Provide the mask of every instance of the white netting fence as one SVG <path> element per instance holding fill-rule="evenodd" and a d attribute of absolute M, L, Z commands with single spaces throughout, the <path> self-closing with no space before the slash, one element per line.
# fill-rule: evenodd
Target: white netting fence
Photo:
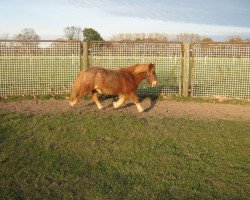
<path fill-rule="evenodd" d="M 66 94 L 70 92 L 74 80 L 80 69 L 80 50 L 81 42 L 53 41 L 0 41 L 0 96 L 17 95 L 35 95 L 58 94 Z"/>
<path fill-rule="evenodd" d="M 138 91 L 139 94 L 180 94 L 181 90 L 181 79 L 182 44 L 180 43 L 154 42 L 93 42 L 91 46 L 91 66 L 97 66 L 106 68 L 111 69 L 116 69 L 121 67 L 125 67 L 140 63 L 140 64 L 147 63 L 152 63 L 156 64 L 156 72 L 159 82 L 158 86 L 156 88 L 152 88 L 147 85 L 145 81 L 142 83 Z"/>
<path fill-rule="evenodd" d="M 250 99 L 250 44 L 248 43 L 235 44 L 223 43 L 198 43 L 194 45 L 193 51 L 194 59 L 192 89 L 193 96 L 198 97 L 227 98 Z"/>

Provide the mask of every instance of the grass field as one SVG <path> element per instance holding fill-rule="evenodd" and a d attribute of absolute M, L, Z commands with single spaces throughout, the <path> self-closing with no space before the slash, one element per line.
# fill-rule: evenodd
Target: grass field
<path fill-rule="evenodd" d="M 0 114 L 0 121 L 0 199 L 165 199 L 249 199 L 250 194 L 249 185 L 250 178 L 249 173 L 249 140 L 250 126 L 249 122 L 237 121 L 211 121 L 165 118 L 145 118 L 117 113 L 106 113 L 98 114 L 87 112 L 83 114 L 68 113 L 55 115 L 44 115 L 26 116 L 18 114 Z"/>

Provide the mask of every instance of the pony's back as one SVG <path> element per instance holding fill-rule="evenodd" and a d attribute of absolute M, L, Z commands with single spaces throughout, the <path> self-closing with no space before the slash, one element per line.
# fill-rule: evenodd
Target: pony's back
<path fill-rule="evenodd" d="M 85 80 L 84 78 L 83 82 L 87 82 L 87 84 L 89 84 L 93 83 L 93 89 L 95 89 L 102 93 L 109 94 L 118 94 L 122 93 L 129 94 L 131 91 L 137 89 L 133 86 L 135 85 L 134 81 L 133 76 L 130 71 L 122 70 L 113 70 L 105 69 L 97 67 L 94 67 L 89 69 L 84 72 Z"/>

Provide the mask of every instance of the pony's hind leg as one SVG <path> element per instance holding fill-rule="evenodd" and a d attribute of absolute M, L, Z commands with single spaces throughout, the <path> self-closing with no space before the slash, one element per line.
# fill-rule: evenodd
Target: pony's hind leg
<path fill-rule="evenodd" d="M 138 98 L 136 94 L 134 93 L 133 93 L 129 96 L 131 97 L 131 101 L 135 104 L 139 112 L 143 112 L 144 110 L 144 109 L 140 104 L 138 100 Z"/>
<path fill-rule="evenodd" d="M 118 108 L 119 107 L 123 104 L 126 99 L 126 96 L 122 94 L 119 95 L 119 100 L 117 102 L 113 102 L 113 104 L 114 108 Z"/>
<path fill-rule="evenodd" d="M 92 98 L 93 100 L 96 104 L 99 109 L 103 109 L 103 107 L 99 101 L 98 98 L 98 92 L 95 90 L 93 90 L 92 93 Z"/>
<path fill-rule="evenodd" d="M 87 94 L 88 93 L 89 93 L 88 87 L 84 86 L 82 87 L 81 87 L 79 91 L 75 97 L 70 99 L 70 104 L 72 108 L 82 96 Z"/>
<path fill-rule="evenodd" d="M 75 80 L 72 90 L 70 98 L 70 102 L 69 102 L 72 108 L 82 96 L 85 95 L 91 91 L 91 85 L 87 84 L 84 84 L 84 81 L 82 81 L 84 73 L 80 73 L 76 80 Z"/>

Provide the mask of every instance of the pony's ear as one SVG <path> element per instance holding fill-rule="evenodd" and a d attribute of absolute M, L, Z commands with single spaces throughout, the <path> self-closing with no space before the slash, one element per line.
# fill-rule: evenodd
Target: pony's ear
<path fill-rule="evenodd" d="M 150 63 L 148 69 L 150 71 L 154 71 L 155 69 L 155 64 Z"/>

